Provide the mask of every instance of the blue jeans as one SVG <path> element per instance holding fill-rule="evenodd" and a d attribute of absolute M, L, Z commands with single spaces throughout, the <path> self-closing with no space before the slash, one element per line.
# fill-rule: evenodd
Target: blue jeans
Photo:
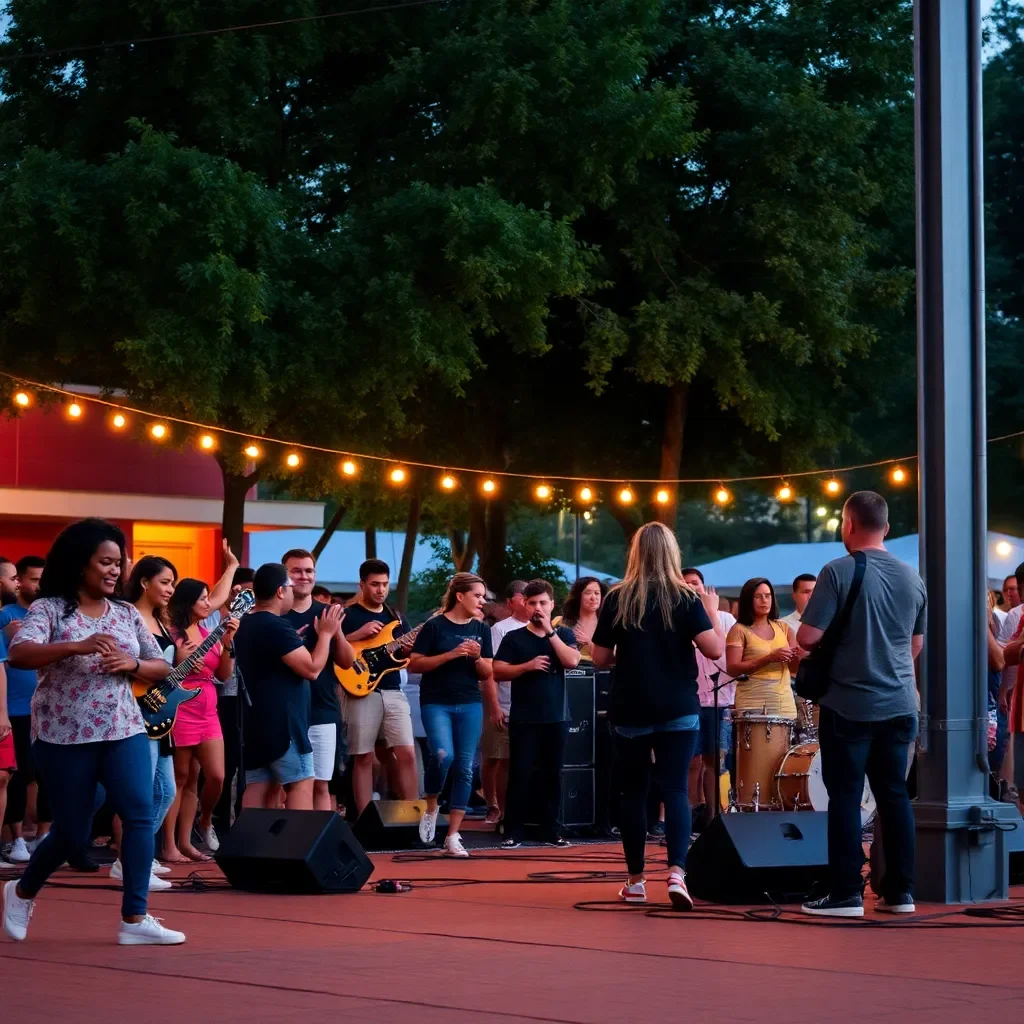
<path fill-rule="evenodd" d="M 472 789 L 473 763 L 482 730 L 483 714 L 482 703 L 465 704 L 427 704 L 420 707 L 430 753 L 425 772 L 425 788 L 427 795 L 435 796 L 441 792 L 449 770 L 454 763 L 454 776 L 450 802 L 451 810 L 466 810 Z"/>
<path fill-rule="evenodd" d="M 121 857 L 123 872 L 122 914 L 126 917 L 146 914 L 149 882 L 154 848 L 152 825 L 154 814 L 152 762 L 148 739 L 144 733 L 121 740 L 65 745 L 36 741 L 32 748 L 34 762 L 43 776 L 50 797 L 53 819 L 51 831 L 35 850 L 20 881 L 21 892 L 33 899 L 52 873 L 89 843 L 98 783 L 104 787 L 123 826 Z"/>
<path fill-rule="evenodd" d="M 176 787 L 173 763 L 173 756 L 169 755 L 161 757 L 159 753 L 160 740 L 150 740 L 150 750 L 153 769 L 153 834 L 159 831 L 176 795 Z"/>

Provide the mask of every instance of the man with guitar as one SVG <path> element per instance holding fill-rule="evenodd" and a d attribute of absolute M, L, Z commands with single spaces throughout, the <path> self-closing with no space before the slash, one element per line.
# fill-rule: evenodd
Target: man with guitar
<path fill-rule="evenodd" d="M 390 570 L 386 562 L 371 558 L 361 565 L 358 599 L 347 608 L 342 628 L 349 643 L 372 647 L 376 638 L 399 641 L 398 649 L 393 656 L 393 668 L 385 673 L 372 691 L 363 696 L 356 696 L 342 689 L 342 713 L 348 732 L 348 746 L 353 757 L 352 784 L 356 810 L 359 815 L 372 799 L 374 750 L 378 736 L 382 736 L 397 763 L 400 798 L 413 800 L 419 797 L 414 740 L 409 703 L 401 689 L 401 675 L 415 636 L 404 619 L 386 603 L 390 585 Z"/>

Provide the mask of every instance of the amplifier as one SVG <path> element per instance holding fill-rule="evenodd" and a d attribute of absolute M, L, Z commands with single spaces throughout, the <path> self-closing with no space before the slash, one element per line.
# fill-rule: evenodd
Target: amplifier
<path fill-rule="evenodd" d="M 566 670 L 566 688 L 569 717 L 563 765 L 589 767 L 595 763 L 595 674 L 592 668 L 581 669 Z"/>
<path fill-rule="evenodd" d="M 562 786 L 561 815 L 562 824 L 567 827 L 586 827 L 593 826 L 595 819 L 595 775 L 594 768 L 569 767 L 563 769 L 561 775 Z M 532 807 L 526 812 L 524 825 L 537 826 L 537 822 L 533 820 Z"/>

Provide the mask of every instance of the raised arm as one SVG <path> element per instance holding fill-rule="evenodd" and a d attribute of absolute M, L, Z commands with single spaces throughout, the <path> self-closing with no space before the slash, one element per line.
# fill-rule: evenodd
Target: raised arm
<path fill-rule="evenodd" d="M 208 594 L 211 609 L 220 609 L 229 602 L 235 572 L 239 565 L 238 557 L 232 552 L 227 540 L 224 540 L 222 545 L 225 567 L 223 574 Z"/>

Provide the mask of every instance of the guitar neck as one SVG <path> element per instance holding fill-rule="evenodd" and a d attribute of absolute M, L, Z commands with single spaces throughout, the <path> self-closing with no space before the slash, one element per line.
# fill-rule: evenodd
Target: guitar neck
<path fill-rule="evenodd" d="M 393 653 L 397 650 L 411 637 L 415 637 L 423 626 L 419 626 L 403 635 L 394 639 L 384 646 L 389 653 Z"/>
<path fill-rule="evenodd" d="M 189 676 L 201 662 L 206 655 L 219 641 L 227 625 L 227 620 L 223 620 L 214 628 L 185 660 L 177 666 L 173 670 L 165 679 L 166 684 L 177 685 Z"/>

